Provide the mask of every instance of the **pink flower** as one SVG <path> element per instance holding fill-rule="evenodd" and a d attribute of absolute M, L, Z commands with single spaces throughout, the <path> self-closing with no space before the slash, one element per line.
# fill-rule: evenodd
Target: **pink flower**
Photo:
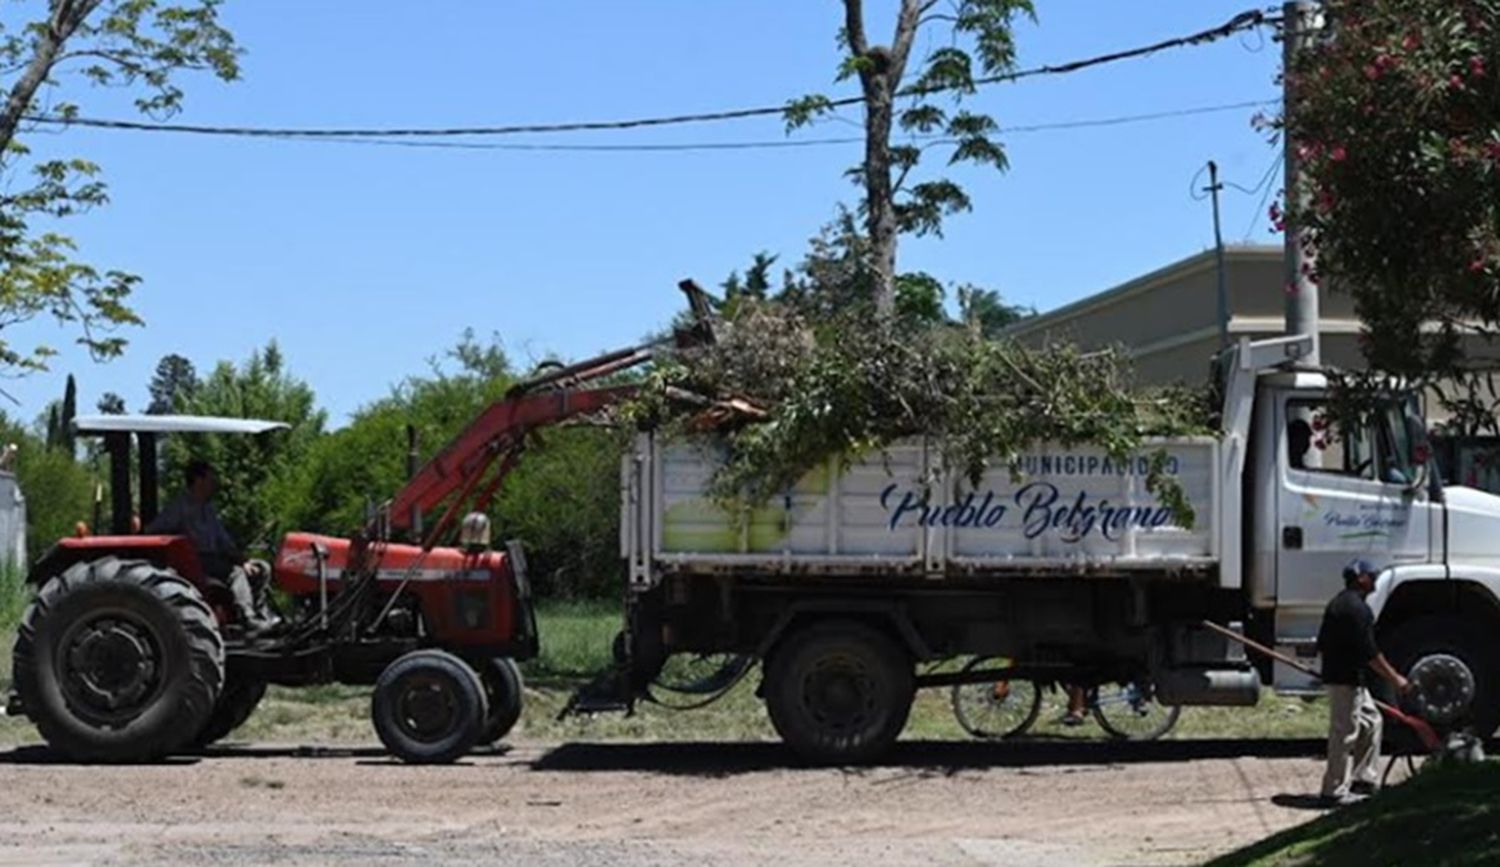
<path fill-rule="evenodd" d="M 1474 77 L 1484 77 L 1486 73 L 1486 67 L 1484 59 L 1478 56 L 1471 58 L 1468 65 L 1470 74 Z"/>
<path fill-rule="evenodd" d="M 1408 34 L 1403 40 L 1402 45 L 1405 50 L 1412 51 L 1420 46 L 1421 40 L 1417 34 Z"/>
<path fill-rule="evenodd" d="M 1347 150 L 1342 146 L 1335 146 L 1330 153 L 1330 157 L 1333 162 L 1343 162 L 1347 157 Z"/>
<path fill-rule="evenodd" d="M 1449 82 L 1450 88 L 1457 90 L 1463 88 L 1465 83 L 1462 77 L 1457 74 L 1455 74 L 1450 77 Z"/>
<path fill-rule="evenodd" d="M 1377 80 L 1380 76 L 1380 69 L 1373 65 L 1366 65 L 1363 71 L 1366 78 L 1371 81 Z"/>

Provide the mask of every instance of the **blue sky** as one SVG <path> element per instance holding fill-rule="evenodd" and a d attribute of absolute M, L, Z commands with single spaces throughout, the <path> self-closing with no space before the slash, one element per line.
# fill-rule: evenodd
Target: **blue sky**
<path fill-rule="evenodd" d="M 114 390 L 139 410 L 157 358 L 178 351 L 205 368 L 278 339 L 294 372 L 311 383 L 336 424 L 452 344 L 464 328 L 497 333 L 519 363 L 551 353 L 576 357 L 631 343 L 668 320 L 679 304 L 675 282 L 689 275 L 710 286 L 763 249 L 795 262 L 810 236 L 856 193 L 841 173 L 858 159 L 860 146 L 698 153 L 574 153 L 437 150 L 74 131 L 30 139 L 42 154 L 83 155 L 103 165 L 113 202 L 68 224 L 90 262 L 143 276 L 134 303 L 149 325 L 130 330 L 127 356 L 102 366 L 66 350 L 51 372 L 2 384 L 23 406 L 6 410 L 29 419 L 61 392 L 64 374 L 77 373 L 83 406 Z M 834 81 L 838 0 L 605 0 L 372 2 L 226 0 L 224 16 L 246 50 L 240 83 L 192 78 L 181 122 L 292 126 L 413 126 L 611 119 L 770 104 L 813 91 L 849 93 Z M 1011 301 L 1051 309 L 1208 247 L 1213 239 L 1208 205 L 1188 196 L 1193 176 L 1207 159 L 1218 159 L 1228 181 L 1256 185 L 1276 155 L 1245 110 L 1134 125 L 1005 136 L 1012 171 L 958 170 L 976 209 L 949 222 L 945 239 L 906 240 L 900 267 L 999 289 Z M 1074 74 L 987 88 L 971 102 L 1005 125 L 1018 126 L 1276 99 L 1277 44 L 1249 36 Z M 1038 0 L 1040 22 L 1019 31 L 1021 65 L 1065 61 L 1217 25 L 1245 7 L 1245 0 Z M 783 127 L 775 118 L 649 131 L 536 136 L 516 141 L 584 143 L 668 143 L 782 139 Z M 70 85 L 67 93 L 90 116 L 127 116 L 124 96 Z M 1226 236 L 1238 242 L 1254 218 L 1259 199 L 1230 192 L 1225 201 Z M 71 337 L 40 322 L 6 333 L 18 345 Z M 891 29 L 895 0 L 873 0 L 867 13 L 874 39 Z M 796 134 L 812 138 L 857 136 L 857 114 Z M 1253 239 L 1274 243 L 1262 219 Z"/>

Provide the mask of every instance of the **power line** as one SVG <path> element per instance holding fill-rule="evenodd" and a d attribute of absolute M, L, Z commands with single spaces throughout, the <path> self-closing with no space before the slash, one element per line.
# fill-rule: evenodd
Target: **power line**
<path fill-rule="evenodd" d="M 444 128 L 397 128 L 329 129 L 199 125 L 144 122 L 114 119 L 26 115 L 23 119 L 29 122 L 118 130 L 225 136 L 284 138 L 329 138 L 362 139 L 419 137 L 440 138 L 635 129 L 783 115 L 788 106 L 782 105 L 623 120 Z M 975 86 L 1012 82 L 1039 76 L 1066 74 L 1105 64 L 1150 56 L 1167 50 L 1215 42 L 1243 32 L 1254 30 L 1278 20 L 1260 10 L 1244 11 L 1220 26 L 1151 44 L 1061 64 L 1047 65 L 973 80 Z M 917 96 L 956 89 L 953 85 L 904 88 L 897 97 Z M 824 106 L 830 109 L 864 104 L 863 95 L 827 101 Z"/>
<path fill-rule="evenodd" d="M 1252 238 L 1253 234 L 1261 219 L 1265 215 L 1268 202 L 1276 186 L 1272 181 L 1278 170 L 1284 166 L 1285 154 L 1285 147 L 1276 150 L 1272 160 L 1261 183 L 1265 188 L 1244 235 L 1243 241 L 1248 243 Z"/>
<path fill-rule="evenodd" d="M 809 139 L 787 139 L 722 142 L 692 142 L 645 144 L 586 144 L 536 143 L 462 142 L 355 137 L 320 137 L 300 140 L 309 142 L 410 148 L 485 151 L 538 152 L 666 152 L 794 149 L 863 143 L 865 138 L 852 136 Z M 1109 127 L 1264 107 L 1277 104 L 1278 100 L 1268 99 L 1110 117 L 1000 127 L 996 134 L 1011 135 L 1088 128 Z M 916 136 L 915 140 L 939 140 L 942 136 Z M 277 137 L 276 141 L 299 141 Z"/>

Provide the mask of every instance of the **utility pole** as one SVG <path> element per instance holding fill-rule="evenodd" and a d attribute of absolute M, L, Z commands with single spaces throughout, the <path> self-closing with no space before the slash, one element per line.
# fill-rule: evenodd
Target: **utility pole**
<path fill-rule="evenodd" d="M 1221 351 L 1228 348 L 1230 341 L 1229 330 L 1230 316 L 1224 246 L 1221 226 L 1220 193 L 1225 186 L 1219 181 L 1217 164 L 1212 160 L 1207 164 L 1211 183 L 1205 191 L 1211 195 L 1213 213 L 1217 271 L 1217 310 Z"/>
<path fill-rule="evenodd" d="M 1288 218 L 1284 234 L 1285 287 L 1286 297 L 1285 312 L 1286 330 L 1289 335 L 1305 335 L 1312 337 L 1311 352 L 1300 360 L 1315 365 L 1321 362 L 1321 349 L 1318 286 L 1311 280 L 1312 259 L 1303 246 L 1299 228 Z M 1317 29 L 1318 9 L 1313 0 L 1292 0 L 1284 4 L 1283 27 L 1284 112 L 1288 122 L 1297 110 L 1296 89 L 1292 74 L 1297 57 L 1314 36 Z M 1301 182 L 1297 145 L 1288 135 L 1285 145 L 1285 193 L 1289 214 L 1305 201 L 1306 193 Z"/>

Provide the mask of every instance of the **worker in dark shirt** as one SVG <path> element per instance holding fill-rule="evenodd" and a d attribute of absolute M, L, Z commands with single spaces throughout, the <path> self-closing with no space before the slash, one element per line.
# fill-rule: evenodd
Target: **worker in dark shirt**
<path fill-rule="evenodd" d="M 1326 768 L 1321 795 L 1332 804 L 1344 805 L 1373 793 L 1378 788 L 1382 719 L 1368 686 L 1376 673 L 1404 694 L 1410 687 L 1407 679 L 1386 660 L 1376 644 L 1373 614 L 1365 600 L 1373 591 L 1378 570 L 1366 560 L 1356 560 L 1344 569 L 1345 588 L 1327 605 L 1317 641 L 1330 708 L 1330 727 Z"/>

